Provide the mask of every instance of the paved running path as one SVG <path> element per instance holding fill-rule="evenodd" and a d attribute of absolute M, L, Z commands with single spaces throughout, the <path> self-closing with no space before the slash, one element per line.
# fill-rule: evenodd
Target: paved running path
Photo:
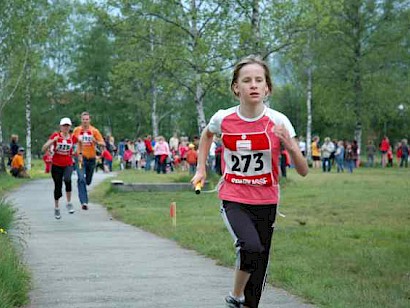
<path fill-rule="evenodd" d="M 175 243 L 115 220 L 110 220 L 110 216 L 102 206 L 90 203 L 90 211 L 80 211 L 76 187 L 73 185 L 73 199 L 76 213 L 70 216 L 64 207 L 61 212 L 63 217 L 58 221 L 53 216 L 52 179 L 31 181 L 8 196 L 23 217 L 23 225 L 29 229 L 29 233 L 26 237 L 27 245 L 23 254 L 33 274 L 33 289 L 31 293 L 31 303 L 27 308 L 151 308 L 161 307 L 212 308 L 224 307 L 223 301 L 232 284 L 232 269 L 217 266 L 214 261 L 200 256 L 194 252 L 183 249 Z M 263 294 L 260 308 L 277 307 L 288 308 L 311 307 L 282 290 L 268 287 Z M 104 180 L 107 176 L 98 172 L 94 178 L 94 185 Z M 77 183 L 73 174 L 73 184 Z"/>

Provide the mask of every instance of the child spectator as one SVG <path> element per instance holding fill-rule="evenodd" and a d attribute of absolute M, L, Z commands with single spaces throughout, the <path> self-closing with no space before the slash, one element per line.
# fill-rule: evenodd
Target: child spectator
<path fill-rule="evenodd" d="M 387 152 L 387 161 L 388 159 L 387 167 L 393 167 L 393 151 L 391 146 L 390 146 Z"/>
<path fill-rule="evenodd" d="M 178 151 L 180 156 L 181 162 L 181 170 L 184 171 L 188 169 L 187 163 L 186 160 L 186 155 L 188 150 L 187 139 L 188 138 L 185 137 L 181 138 L 181 143 L 180 143 Z"/>
<path fill-rule="evenodd" d="M 343 141 L 339 141 L 337 144 L 337 148 L 335 153 L 335 157 L 337 166 L 337 172 L 344 172 L 344 160 L 345 152 L 344 145 Z"/>
<path fill-rule="evenodd" d="M 132 161 L 133 153 L 130 149 L 128 144 L 126 144 L 125 147 L 125 149 L 123 157 L 123 162 L 125 162 L 125 169 L 130 169 L 132 164 Z M 121 169 L 123 169 L 122 167 Z"/>
<path fill-rule="evenodd" d="M 351 143 L 347 143 L 345 153 L 345 159 L 349 172 L 352 173 L 354 168 L 354 155 Z"/>
<path fill-rule="evenodd" d="M 196 170 L 197 163 L 198 157 L 197 151 L 195 149 L 195 145 L 191 143 L 190 145 L 189 143 L 189 148 L 186 154 L 186 160 L 189 165 L 189 173 L 191 174 L 195 174 Z"/>
<path fill-rule="evenodd" d="M 20 147 L 18 151 L 16 155 L 15 154 L 11 162 L 11 168 L 10 172 L 14 177 L 21 178 L 29 178 L 29 176 L 26 171 L 25 169 L 24 158 L 23 159 L 24 152 L 24 148 Z"/>
<path fill-rule="evenodd" d="M 105 149 L 102 153 L 101 156 L 103 159 L 104 172 L 107 173 L 112 171 L 112 162 L 113 158 L 110 152 L 109 152 L 106 147 Z"/>

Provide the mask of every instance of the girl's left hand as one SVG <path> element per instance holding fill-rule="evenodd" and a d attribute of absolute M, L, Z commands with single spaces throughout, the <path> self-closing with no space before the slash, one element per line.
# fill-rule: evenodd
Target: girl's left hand
<path fill-rule="evenodd" d="M 284 124 L 280 124 L 282 125 L 276 125 L 272 128 L 272 132 L 278 137 L 283 144 L 286 149 L 290 149 L 293 147 L 292 140 L 289 133 Z"/>

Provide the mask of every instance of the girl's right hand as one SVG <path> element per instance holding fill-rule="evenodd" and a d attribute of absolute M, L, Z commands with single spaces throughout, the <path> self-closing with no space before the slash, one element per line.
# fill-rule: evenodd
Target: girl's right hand
<path fill-rule="evenodd" d="M 205 183 L 206 177 L 206 172 L 202 172 L 197 170 L 194 176 L 191 180 L 191 182 L 194 188 L 195 188 L 198 183 L 201 183 L 202 188 L 203 187 Z"/>

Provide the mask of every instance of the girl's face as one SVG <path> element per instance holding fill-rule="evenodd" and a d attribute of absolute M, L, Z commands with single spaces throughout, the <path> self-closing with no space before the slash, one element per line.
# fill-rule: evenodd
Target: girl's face
<path fill-rule="evenodd" d="M 60 125 L 60 128 L 61 132 L 66 133 L 68 133 L 70 129 L 70 125 L 66 124 L 67 125 Z"/>
<path fill-rule="evenodd" d="M 242 67 L 239 72 L 238 78 L 234 85 L 233 89 L 237 94 L 239 98 L 241 103 L 250 104 L 255 104 L 262 103 L 265 97 L 269 93 L 269 89 L 266 81 L 264 68 L 258 64 L 254 63 L 252 64 L 248 64 Z"/>

